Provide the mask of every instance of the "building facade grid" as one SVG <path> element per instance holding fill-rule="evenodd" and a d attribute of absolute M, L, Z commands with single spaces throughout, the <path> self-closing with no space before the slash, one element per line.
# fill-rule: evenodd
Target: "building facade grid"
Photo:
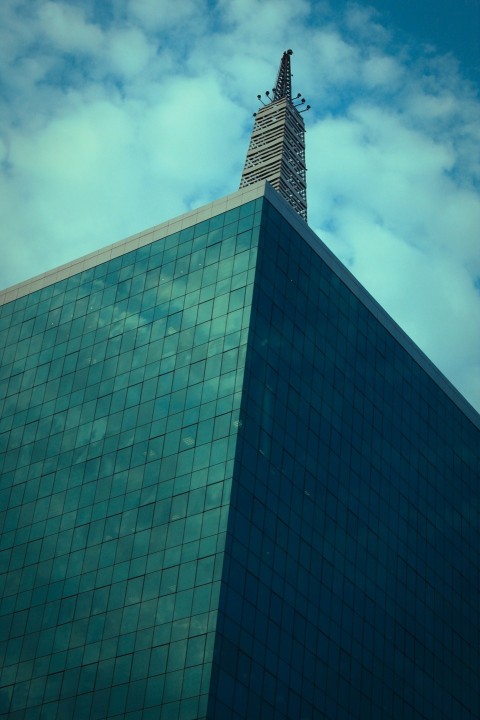
<path fill-rule="evenodd" d="M 213 680 L 212 717 L 253 718 L 412 718 L 474 719 L 479 711 L 477 677 L 480 669 L 478 603 L 479 423 L 473 424 L 310 246 L 267 203 L 263 217 L 241 412 L 242 429 L 237 446 Z"/>
<path fill-rule="evenodd" d="M 18 720 L 61 717 L 142 720 L 224 720 L 388 718 L 395 720 L 472 720 L 479 716 L 479 530 L 480 422 L 475 414 L 329 254 L 294 211 L 267 184 L 245 203 L 241 193 L 174 232 L 114 257 L 26 294 L 0 307 L 0 402 L 0 717 Z"/>
<path fill-rule="evenodd" d="M 1 306 L 2 355 L 0 440 L 2 451 L 0 498 L 1 540 L 1 672 L 0 715 L 7 718 L 71 717 L 203 717 L 206 712 L 227 515 L 237 431 L 259 220 L 260 200 L 232 210 Z"/>

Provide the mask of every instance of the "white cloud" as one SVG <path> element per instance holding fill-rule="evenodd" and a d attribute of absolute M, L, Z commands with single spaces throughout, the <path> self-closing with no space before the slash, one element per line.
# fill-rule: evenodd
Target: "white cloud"
<path fill-rule="evenodd" d="M 275 38 L 286 36 L 292 28 L 292 24 L 307 17 L 310 10 L 310 4 L 304 0 L 298 0 L 294 3 L 289 0 L 219 0 L 218 6 L 223 14 L 225 21 L 242 35 L 246 35 Z"/>
<path fill-rule="evenodd" d="M 345 13 L 345 27 L 350 30 L 353 36 L 356 40 L 360 40 L 370 45 L 375 44 L 379 44 L 386 45 L 390 40 L 391 35 L 388 31 L 379 21 L 379 14 L 373 7 L 357 5 L 353 3 L 347 6 Z"/>
<path fill-rule="evenodd" d="M 53 47 L 72 54 L 78 52 L 92 54 L 98 52 L 102 45 L 103 34 L 100 28 L 86 20 L 84 10 L 78 6 L 60 2 L 45 2 L 40 4 L 38 14 L 40 35 L 52 43 Z"/>
<path fill-rule="evenodd" d="M 182 2 L 171 2 L 167 1 L 153 2 L 149 0 L 129 0 L 127 4 L 127 15 L 138 22 L 145 28 L 155 32 L 178 29 L 184 32 L 192 30 L 192 25 L 205 26 L 202 20 L 209 12 L 208 3 L 204 0 L 182 0 Z"/>
<path fill-rule="evenodd" d="M 332 28 L 327 30 L 317 31 L 313 37 L 314 51 L 310 56 L 310 71 L 315 79 L 320 75 L 320 81 L 328 79 L 328 86 L 337 85 L 339 90 L 344 83 L 351 83 L 358 75 L 358 69 L 360 61 L 360 49 L 342 37 L 339 30 Z"/>
<path fill-rule="evenodd" d="M 303 91 L 313 107 L 306 117 L 310 224 L 444 372 L 480 409 L 480 293 L 474 282 L 480 275 L 478 188 L 480 184 L 480 102 L 470 86 L 462 78 L 454 60 L 401 45 L 373 10 L 351 4 L 342 17 L 333 4 L 290 0 L 186 0 L 180 3 L 125 0 L 109 3 L 39 0 L 34 4 L 20 0 L 5 0 L 0 7 L 0 62 L 3 67 L 0 146 L 0 208 L 3 232 L 0 282 L 4 287 L 237 189 L 258 94 L 273 85 L 282 51 L 293 46 L 294 89 Z"/>
<path fill-rule="evenodd" d="M 213 76 L 200 79 L 184 78 L 167 84 L 162 91 L 162 102 L 153 107 L 145 122 L 145 143 L 151 149 L 153 161 L 171 182 L 175 183 L 180 193 L 187 177 L 193 186 L 200 186 L 218 184 L 218 180 L 228 171 L 225 181 L 230 176 L 235 157 L 231 150 L 241 142 L 240 132 L 241 124 L 237 107 L 222 94 L 218 83 Z M 162 140 L 174 136 L 177 142 L 174 151 L 168 148 Z M 211 132 L 214 128 L 221 125 L 222 133 Z"/>
<path fill-rule="evenodd" d="M 364 61 L 362 69 L 363 75 L 363 80 L 367 86 L 374 88 L 382 86 L 391 88 L 397 86 L 404 78 L 405 74 L 404 70 L 398 62 L 394 59 L 381 54 L 373 54 Z"/>
<path fill-rule="evenodd" d="M 148 41 L 145 35 L 137 28 L 131 27 L 120 29 L 110 34 L 107 48 L 108 58 L 113 70 L 119 73 L 124 80 L 130 80 L 141 73 L 153 58 L 155 53 L 155 49 Z"/>

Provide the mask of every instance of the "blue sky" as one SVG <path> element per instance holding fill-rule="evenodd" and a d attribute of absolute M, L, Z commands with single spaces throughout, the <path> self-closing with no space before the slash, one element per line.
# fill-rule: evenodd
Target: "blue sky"
<path fill-rule="evenodd" d="M 9 286 L 238 189 L 258 94 L 273 86 L 282 52 L 293 47 L 294 90 L 303 92 L 313 109 L 306 114 L 309 224 L 474 406 L 480 409 L 480 98 L 479 0 L 380 0 L 352 3 L 341 0 L 156 0 L 4 0 L 0 5 L 0 198 L 2 223 L 0 287 Z"/>
<path fill-rule="evenodd" d="M 384 23 L 393 29 L 398 34 L 403 33 L 405 41 L 422 45 L 433 45 L 439 54 L 450 54 L 461 63 L 463 73 L 476 83 L 480 82 L 480 2 L 476 0 L 420 0 L 416 2 L 409 0 L 373 0 L 368 4 L 380 12 Z M 348 4 L 341 0 L 342 5 Z"/>

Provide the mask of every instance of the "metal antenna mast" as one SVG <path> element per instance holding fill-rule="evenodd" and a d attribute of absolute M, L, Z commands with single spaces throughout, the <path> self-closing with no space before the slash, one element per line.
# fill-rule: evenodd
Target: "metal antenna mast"
<path fill-rule="evenodd" d="M 292 50 L 288 50 L 283 53 L 275 87 L 270 91 L 265 92 L 266 103 L 259 94 L 257 98 L 263 104 L 254 115 L 255 121 L 239 188 L 267 179 L 272 185 L 306 221 L 307 217 L 305 149 L 305 130 L 302 113 L 309 109 L 309 104 L 304 109 L 298 110 L 305 102 L 300 93 L 292 100 L 291 77 L 291 58 Z"/>
<path fill-rule="evenodd" d="M 291 65 L 290 58 L 293 53 L 292 49 L 284 52 L 281 60 L 276 83 L 274 90 L 274 96 L 273 100 L 276 101 L 286 97 L 290 101 L 292 100 L 291 87 Z"/>

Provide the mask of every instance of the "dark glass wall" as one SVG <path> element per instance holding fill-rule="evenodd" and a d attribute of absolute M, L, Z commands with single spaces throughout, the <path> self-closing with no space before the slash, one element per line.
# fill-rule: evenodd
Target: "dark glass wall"
<path fill-rule="evenodd" d="M 109 718 L 189 720 L 205 717 L 237 430 L 261 200 L 242 206 L 0 307 L 0 413 L 0 717 L 12 720 Z"/>
<path fill-rule="evenodd" d="M 273 207 L 266 203 L 262 222 L 227 540 L 209 719 L 344 720 L 381 718 L 398 720 L 475 720 L 480 717 L 479 694 L 479 462 L 480 432 Z"/>

